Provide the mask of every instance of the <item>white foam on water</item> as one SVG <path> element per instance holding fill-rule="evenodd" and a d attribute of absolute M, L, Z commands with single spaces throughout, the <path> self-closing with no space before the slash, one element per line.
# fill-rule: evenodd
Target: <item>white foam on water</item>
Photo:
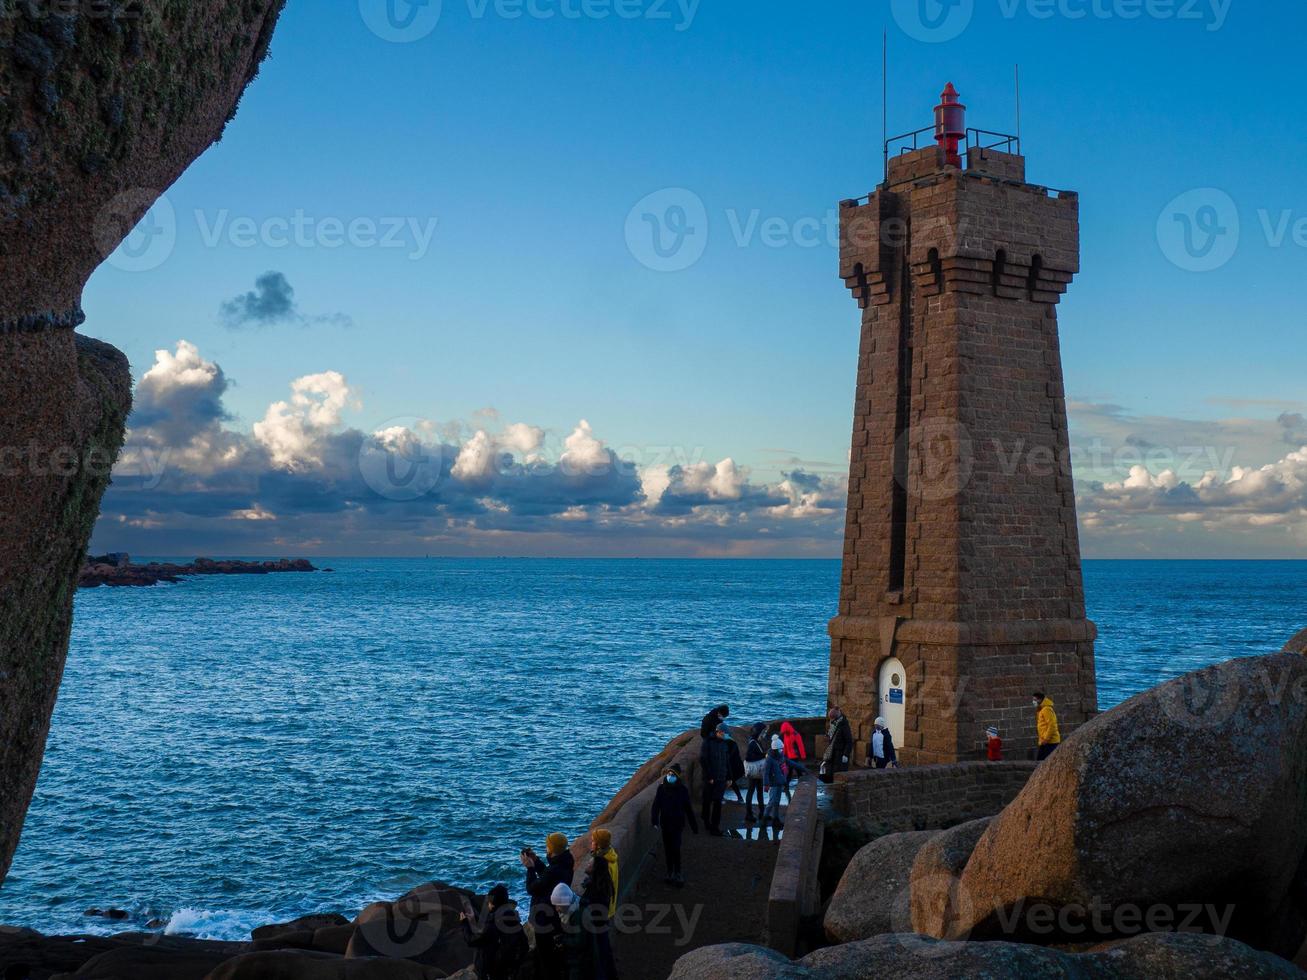
<path fill-rule="evenodd" d="M 238 941 L 248 941 L 252 930 L 258 926 L 278 921 L 276 916 L 258 912 L 229 910 L 207 910 L 184 908 L 173 912 L 164 929 L 164 936 L 183 936 L 209 940 Z"/>

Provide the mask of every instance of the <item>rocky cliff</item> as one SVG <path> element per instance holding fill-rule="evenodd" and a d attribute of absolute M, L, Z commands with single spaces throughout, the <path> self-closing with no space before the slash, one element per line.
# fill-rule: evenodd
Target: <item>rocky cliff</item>
<path fill-rule="evenodd" d="M 12 0 L 0 16 L 0 740 L 0 881 L 7 872 L 36 780 L 67 650 L 73 597 L 79 569 L 131 406 L 130 368 L 119 351 L 73 333 L 82 322 L 81 293 L 90 274 L 195 158 L 219 138 L 263 58 L 284 0 L 84 0 L 54 4 L 40 0 Z"/>

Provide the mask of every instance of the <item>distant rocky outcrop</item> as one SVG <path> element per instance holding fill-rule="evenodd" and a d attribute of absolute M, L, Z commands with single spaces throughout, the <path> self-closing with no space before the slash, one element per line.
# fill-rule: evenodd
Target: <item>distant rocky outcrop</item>
<path fill-rule="evenodd" d="M 864 980 L 879 977 L 919 980 L 956 980 L 961 977 L 1015 978 L 1042 977 L 1070 980 L 1137 980 L 1144 977 L 1184 978 L 1190 980 L 1303 980 L 1305 975 L 1290 963 L 1230 939 L 1202 935 L 1158 933 L 1139 937 L 1109 948 L 1079 954 L 1007 942 L 980 943 L 944 942 L 914 934 L 883 935 L 869 940 L 825 948 L 796 961 L 760 947 L 735 944 L 707 947 L 688 953 L 677 962 L 669 980 Z"/>
<path fill-rule="evenodd" d="M 111 0 L 65 3 L 10 0 L 0 16 L 0 737 L 0 881 L 7 872 L 36 780 L 67 650 L 74 586 L 131 405 L 131 375 L 126 359 L 111 347 L 73 334 L 82 321 L 81 294 L 87 279 L 193 160 L 219 137 L 263 58 L 285 0 Z"/>
<path fill-rule="evenodd" d="M 175 583 L 189 576 L 212 575 L 260 575 L 278 573 L 301 573 L 318 571 L 307 559 L 283 559 L 272 561 L 213 560 L 201 557 L 186 565 L 153 562 L 143 565 L 132 564 L 126 555 L 103 558 L 89 558 L 82 568 L 78 580 L 78 588 L 152 586 L 162 582 Z"/>
<path fill-rule="evenodd" d="M 1293 637 L 1286 645 L 1283 652 L 1288 653 L 1307 654 L 1307 629 L 1305 629 Z"/>

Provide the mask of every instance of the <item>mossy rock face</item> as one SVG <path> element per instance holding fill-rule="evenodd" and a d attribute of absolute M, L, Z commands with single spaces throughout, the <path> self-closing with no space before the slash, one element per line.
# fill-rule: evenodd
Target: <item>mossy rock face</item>
<path fill-rule="evenodd" d="M 159 195 L 221 134 L 266 53 L 283 0 L 0 0 L 0 284 L 0 332 L 31 316 L 67 317 L 78 306 L 83 285 L 96 266 L 116 247 Z"/>
<path fill-rule="evenodd" d="M 263 58 L 284 0 L 0 0 L 0 882 L 8 870 L 37 777 L 68 647 L 75 583 L 131 407 L 131 377 L 126 359 L 110 346 L 76 336 L 82 291 L 91 273 L 193 160 L 219 138 Z"/>

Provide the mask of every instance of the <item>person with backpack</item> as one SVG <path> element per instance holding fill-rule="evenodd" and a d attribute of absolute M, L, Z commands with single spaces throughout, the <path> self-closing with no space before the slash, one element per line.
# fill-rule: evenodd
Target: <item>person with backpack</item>
<path fill-rule="evenodd" d="M 768 751 L 763 746 L 763 741 L 766 735 L 766 724 L 756 722 L 751 731 L 751 736 L 746 748 L 744 760 L 746 783 L 746 807 L 745 822 L 754 824 L 753 801 L 756 793 L 758 809 L 758 819 L 762 819 L 765 802 L 763 783 L 763 771 Z"/>
<path fill-rule="evenodd" d="M 791 772 L 787 764 L 784 752 L 784 742 L 780 734 L 773 734 L 771 738 L 770 751 L 774 753 L 779 753 L 784 780 L 782 790 L 787 803 L 792 802 L 793 794 L 790 786 Z"/>
<path fill-rule="evenodd" d="M 687 822 L 695 835 L 699 833 L 690 796 L 682 779 L 682 771 L 679 764 L 673 764 L 664 771 L 663 779 L 656 792 L 651 813 L 652 826 L 661 830 L 666 866 L 665 882 L 683 887 L 685 880 L 682 869 L 682 843 L 684 828 Z"/>
<path fill-rule="evenodd" d="M 767 793 L 767 804 L 763 814 L 763 826 L 770 821 L 777 832 L 784 829 L 784 825 L 780 818 L 780 805 L 782 788 L 787 786 L 788 779 L 783 767 L 781 750 L 773 749 L 765 760 L 764 767 L 764 787 Z"/>
<path fill-rule="evenodd" d="M 617 980 L 618 976 L 612 946 L 610 922 L 616 911 L 620 882 L 617 852 L 611 846 L 611 831 L 601 828 L 591 832 L 592 861 L 583 885 L 581 899 L 587 927 L 593 930 L 595 957 L 595 980 Z"/>
<path fill-rule="evenodd" d="M 571 884 L 574 874 L 574 859 L 570 851 L 567 837 L 560 833 L 552 833 L 546 840 L 547 861 L 542 859 L 529 847 L 521 851 L 520 860 L 526 870 L 526 887 L 530 900 L 529 920 L 534 930 L 536 975 L 543 980 L 555 980 L 563 975 L 562 950 L 558 941 L 560 926 L 551 898 L 554 890 L 560 884 Z"/>
<path fill-rule="evenodd" d="M 474 950 L 474 969 L 478 980 L 515 980 L 517 972 L 526 957 L 528 944 L 524 928 L 517 911 L 516 903 L 509 896 L 506 886 L 499 884 L 490 889 L 481 918 L 485 920 L 475 926 L 466 912 L 461 916 L 467 944 Z"/>
<path fill-rule="evenodd" d="M 700 750 L 700 771 L 703 787 L 701 806 L 701 817 L 707 832 L 714 836 L 722 836 L 721 823 L 722 804 L 730 769 L 729 751 L 726 744 L 727 737 L 725 724 L 719 724 L 713 735 L 703 738 Z"/>
<path fill-rule="evenodd" d="M 898 768 L 898 762 L 892 736 L 884 717 L 876 717 L 872 735 L 868 743 L 868 755 L 867 768 L 883 769 L 891 767 Z"/>

